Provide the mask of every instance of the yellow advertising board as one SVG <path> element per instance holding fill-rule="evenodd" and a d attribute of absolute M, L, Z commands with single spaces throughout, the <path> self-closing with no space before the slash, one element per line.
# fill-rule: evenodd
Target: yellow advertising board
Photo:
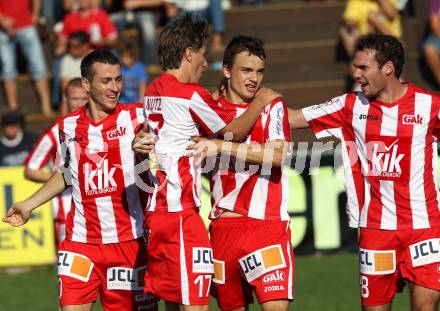
<path fill-rule="evenodd" d="M 11 267 L 37 265 L 49 264 L 55 262 L 55 255 L 53 225 L 53 220 L 50 203 L 48 203 L 35 210 L 30 220 L 24 226 L 18 227 L 13 227 L 6 223 L 0 222 L 0 267 Z M 0 220 L 4 217 L 7 210 L 13 202 L 19 201 L 28 197 L 36 191 L 42 185 L 25 180 L 23 176 L 23 167 L 0 167 Z"/>

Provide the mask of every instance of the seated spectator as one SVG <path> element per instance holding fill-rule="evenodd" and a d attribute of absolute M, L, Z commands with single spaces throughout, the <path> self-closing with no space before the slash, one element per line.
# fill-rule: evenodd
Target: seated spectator
<path fill-rule="evenodd" d="M 82 60 L 91 50 L 89 38 L 87 34 L 82 31 L 71 33 L 68 39 L 68 45 L 67 54 L 64 55 L 61 60 L 60 77 L 61 75 L 61 90 L 64 91 L 65 87 L 70 80 L 76 77 L 81 77 L 80 65 Z"/>
<path fill-rule="evenodd" d="M 118 12 L 111 14 L 111 18 L 116 25 L 118 30 L 121 31 L 129 27 L 136 27 L 140 31 L 141 59 L 145 66 L 152 66 L 156 64 L 156 27 L 157 25 L 156 16 L 162 9 L 164 0 L 123 0 L 122 3 L 123 7 L 123 11 Z"/>
<path fill-rule="evenodd" d="M 125 43 L 120 49 L 120 53 L 121 69 L 123 78 L 122 89 L 121 94 L 119 100 L 120 103 L 135 103 L 142 102 L 147 83 L 148 78 L 143 65 L 138 59 L 136 49 L 134 45 L 129 43 Z"/>
<path fill-rule="evenodd" d="M 35 86 L 41 103 L 41 109 L 44 114 L 49 116 L 52 115 L 52 111 L 50 99 L 46 65 L 41 43 L 34 23 L 39 19 L 39 7 L 36 0 L 15 0 L 13 1 L 0 1 L 0 65 L 8 107 L 13 111 L 19 109 L 18 102 L 17 84 L 16 79 L 18 74 L 16 60 L 16 45 L 19 45 L 28 63 L 30 73 L 35 82 Z"/>
<path fill-rule="evenodd" d="M 67 37 L 74 32 L 83 31 L 89 35 L 91 45 L 95 48 L 107 48 L 115 46 L 117 41 L 117 31 L 108 14 L 94 5 L 93 0 L 76 0 L 76 2 L 78 9 L 67 14 L 64 18 L 62 27 L 59 32 L 58 41 L 55 53 L 57 55 L 61 55 L 65 53 L 67 49 Z"/>
<path fill-rule="evenodd" d="M 1 121 L 2 132 L 0 138 L 0 166 L 13 166 L 22 165 L 30 150 L 31 150 L 37 139 L 35 135 L 24 130 L 24 117 L 16 112 L 11 112 L 3 115 Z"/>
<path fill-rule="evenodd" d="M 401 28 L 399 8 L 399 0 L 348 0 L 343 17 L 343 22 L 340 28 L 340 35 L 345 49 L 348 56 L 352 57 L 356 40 L 361 36 L 370 33 L 380 33 L 397 37 L 401 37 Z"/>
<path fill-rule="evenodd" d="M 166 0 L 167 6 L 167 12 L 168 18 L 173 19 L 178 15 L 184 13 L 190 13 L 194 16 L 207 19 L 211 24 L 212 28 L 211 47 L 211 51 L 223 53 L 224 47 L 223 43 L 224 27 L 224 15 L 221 0 Z"/>
<path fill-rule="evenodd" d="M 440 87 L 440 0 L 431 0 L 431 6 L 429 16 L 430 34 L 424 42 L 423 47 L 425 59 L 427 64 L 435 78 L 438 87 Z"/>

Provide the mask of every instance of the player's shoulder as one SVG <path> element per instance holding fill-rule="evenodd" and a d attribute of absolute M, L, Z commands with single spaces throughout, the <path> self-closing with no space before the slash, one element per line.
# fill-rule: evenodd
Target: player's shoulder
<path fill-rule="evenodd" d="M 419 94 L 423 94 L 427 95 L 432 96 L 433 100 L 439 102 L 440 98 L 440 96 L 438 93 L 430 91 L 416 85 L 409 84 L 412 88 L 414 94 L 419 93 Z"/>
<path fill-rule="evenodd" d="M 186 99 L 191 99 L 196 91 L 201 97 L 209 95 L 209 92 L 198 83 L 185 83 L 178 81 L 176 77 L 168 73 L 163 73 L 158 77 L 153 80 L 147 87 L 146 96 L 153 96 L 170 97 Z"/>
<path fill-rule="evenodd" d="M 143 104 L 139 102 L 134 102 L 132 103 L 118 103 L 118 108 L 119 106 L 120 111 L 130 111 L 135 110 L 139 108 L 143 108 Z"/>

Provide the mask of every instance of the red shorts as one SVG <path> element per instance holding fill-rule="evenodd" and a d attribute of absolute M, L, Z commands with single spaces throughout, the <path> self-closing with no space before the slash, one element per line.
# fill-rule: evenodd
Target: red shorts
<path fill-rule="evenodd" d="M 360 279 L 361 301 L 364 306 L 376 306 L 386 304 L 392 301 L 395 293 L 403 289 L 406 280 L 418 285 L 431 289 L 440 290 L 440 228 L 409 230 L 399 230 L 395 231 L 375 229 L 361 228 L 359 240 Z"/>
<path fill-rule="evenodd" d="M 148 271 L 145 281 L 145 292 L 151 293 L 164 300 L 186 305 L 209 305 L 209 294 L 213 272 L 212 251 L 207 232 L 203 220 L 195 210 L 190 209 L 179 212 L 147 212 L 145 219 L 145 225 L 149 231 L 148 254 Z"/>
<path fill-rule="evenodd" d="M 155 297 L 144 293 L 144 277 L 146 269 L 146 253 L 145 242 L 141 239 L 109 244 L 87 244 L 65 240 L 60 243 L 58 254 L 58 267 L 60 302 L 61 307 L 89 303 L 96 301 L 99 293 L 102 305 L 105 310 L 157 310 L 157 302 Z"/>
<path fill-rule="evenodd" d="M 252 302 L 252 291 L 254 290 L 259 303 L 283 299 L 293 300 L 294 278 L 294 256 L 289 225 L 288 221 L 276 221 L 258 220 L 246 217 L 222 217 L 213 221 L 210 226 L 211 240 L 214 256 L 215 275 L 213 281 L 213 289 L 212 294 L 217 298 L 220 309 L 225 310 L 238 309 Z"/>

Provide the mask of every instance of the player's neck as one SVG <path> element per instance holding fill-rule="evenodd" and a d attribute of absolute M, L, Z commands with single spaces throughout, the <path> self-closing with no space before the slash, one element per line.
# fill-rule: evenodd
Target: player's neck
<path fill-rule="evenodd" d="M 166 73 L 173 75 L 179 82 L 184 83 L 191 83 L 191 77 L 189 73 L 182 66 L 178 69 L 167 70 Z"/>
<path fill-rule="evenodd" d="M 86 112 L 88 118 L 94 122 L 97 123 L 99 122 L 108 116 L 114 110 L 108 111 L 104 110 L 99 108 L 97 104 L 92 101 L 91 99 L 87 105 Z"/>
<path fill-rule="evenodd" d="M 228 89 L 227 93 L 226 94 L 226 99 L 227 99 L 229 103 L 239 105 L 245 103 L 249 103 L 249 101 L 245 100 L 236 93 Z"/>
<path fill-rule="evenodd" d="M 404 96 L 407 91 L 409 85 L 401 83 L 398 79 L 395 79 L 390 82 L 379 95 L 376 99 L 377 100 L 384 103 L 388 103 L 390 104 L 395 102 Z"/>

